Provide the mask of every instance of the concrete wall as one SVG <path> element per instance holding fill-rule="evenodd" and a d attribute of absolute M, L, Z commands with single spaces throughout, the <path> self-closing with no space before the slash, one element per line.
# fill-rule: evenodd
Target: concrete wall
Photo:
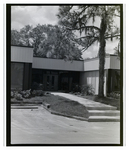
<path fill-rule="evenodd" d="M 90 60 L 85 60 L 84 63 L 84 71 L 90 71 L 99 70 L 99 58 L 94 58 Z M 105 58 L 105 69 L 109 69 L 110 67 L 110 57 L 109 56 Z"/>
<path fill-rule="evenodd" d="M 50 69 L 55 70 L 59 70 L 74 71 L 83 71 L 84 69 L 84 61 L 65 61 L 61 59 L 51 59 L 45 58 L 33 57 L 33 61 L 32 68 L 39 69 L 47 69 L 52 70 Z"/>
<path fill-rule="evenodd" d="M 80 73 L 80 84 L 83 85 L 88 84 L 93 85 L 91 86 L 95 89 L 95 93 L 96 95 L 98 94 L 99 82 L 99 58 L 95 58 L 90 60 L 85 60 L 84 63 L 84 72 Z M 107 76 L 108 78 L 107 74 L 108 69 L 120 69 L 120 60 L 116 57 L 118 56 L 110 55 L 108 56 L 106 56 L 105 61 L 105 68 L 104 83 L 104 94 L 106 97 L 107 89 Z"/>
<path fill-rule="evenodd" d="M 12 46 L 11 47 L 11 61 L 14 62 L 19 62 L 32 63 L 33 61 L 33 48 L 26 47 Z"/>
<path fill-rule="evenodd" d="M 92 86 L 94 89 L 96 96 L 98 94 L 99 80 L 99 71 L 86 71 L 88 72 L 84 72 L 80 73 L 80 85 L 88 85 L 86 84 L 92 85 Z M 106 82 L 107 78 L 106 74 L 107 70 L 105 70 L 104 81 L 104 95 L 106 95 Z"/>
<path fill-rule="evenodd" d="M 32 68 L 42 69 L 65 70 L 70 71 L 68 70 L 75 71 L 92 71 L 99 70 L 99 58 L 94 58 L 90 60 L 80 61 L 66 61 L 59 59 L 41 58 L 37 57 L 33 57 L 33 48 L 26 47 L 12 46 L 11 47 L 11 61 L 14 62 L 18 62 L 33 63 L 32 66 Z M 105 69 L 120 69 L 120 61 L 116 56 L 108 55 L 110 56 L 106 56 L 105 61 Z"/>
<path fill-rule="evenodd" d="M 117 56 L 112 56 L 111 54 L 110 59 L 110 69 L 120 69 L 120 61 Z"/>

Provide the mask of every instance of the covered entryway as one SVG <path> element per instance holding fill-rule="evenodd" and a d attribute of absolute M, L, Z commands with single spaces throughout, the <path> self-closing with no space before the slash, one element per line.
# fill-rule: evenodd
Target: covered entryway
<path fill-rule="evenodd" d="M 58 90 L 58 75 L 50 74 L 46 74 L 44 75 L 46 79 L 47 80 L 44 80 L 45 85 L 45 89 L 50 91 L 54 91 Z"/>
<path fill-rule="evenodd" d="M 79 83 L 80 72 L 66 71 L 51 70 L 39 69 L 32 69 L 32 86 L 34 82 L 35 83 L 39 85 L 43 85 L 43 90 L 48 91 L 62 91 L 67 92 L 72 91 L 74 87 L 72 86 L 74 85 L 78 85 Z"/>
<path fill-rule="evenodd" d="M 33 69 L 32 72 L 32 86 L 34 82 L 35 83 L 38 85 L 43 85 L 43 90 L 50 91 L 57 91 L 58 89 L 58 71 L 45 70 L 41 69 Z"/>

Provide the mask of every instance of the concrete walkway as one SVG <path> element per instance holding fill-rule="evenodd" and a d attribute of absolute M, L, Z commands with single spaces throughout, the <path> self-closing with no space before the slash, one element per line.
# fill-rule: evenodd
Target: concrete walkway
<path fill-rule="evenodd" d="M 110 110 L 108 109 L 114 110 L 117 108 L 112 106 L 107 105 L 97 102 L 83 98 L 79 97 L 78 96 L 66 93 L 55 92 L 51 92 L 51 94 L 56 95 L 58 95 L 69 99 L 75 101 L 79 102 L 79 103 L 84 105 L 85 107 L 90 108 L 97 108 L 97 109 L 101 108 L 99 109 L 104 108 L 106 111 L 106 109 Z"/>
<path fill-rule="evenodd" d="M 52 92 L 52 94 L 61 96 L 69 99 L 70 100 L 76 101 L 85 106 L 88 112 L 88 121 L 91 122 L 119 122 L 120 120 L 120 111 L 116 110 L 117 108 L 112 106 L 103 104 L 98 102 L 92 101 L 94 100 L 90 100 L 83 98 L 82 98 L 78 96 L 66 93 Z"/>

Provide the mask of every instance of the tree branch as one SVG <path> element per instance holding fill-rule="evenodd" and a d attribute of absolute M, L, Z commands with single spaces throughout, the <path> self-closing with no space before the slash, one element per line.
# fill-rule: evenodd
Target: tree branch
<path fill-rule="evenodd" d="M 112 35 L 114 36 L 109 36 L 105 37 L 105 39 L 117 37 L 121 36 L 119 35 Z"/>
<path fill-rule="evenodd" d="M 120 15 L 113 14 L 115 15 L 113 16 L 120 17 Z"/>
<path fill-rule="evenodd" d="M 78 40 L 84 38 L 93 38 L 98 39 L 100 37 L 90 36 L 85 36 L 83 37 L 78 38 L 75 40 Z"/>
<path fill-rule="evenodd" d="M 95 26 L 82 26 L 84 27 L 76 28 L 70 28 L 66 27 L 66 29 L 71 30 L 79 30 L 83 28 L 83 29 L 86 28 L 93 28 L 99 31 L 100 31 L 100 28 L 99 28 Z"/>
<path fill-rule="evenodd" d="M 90 6 L 85 6 L 83 10 L 78 14 L 78 18 L 86 9 Z"/>

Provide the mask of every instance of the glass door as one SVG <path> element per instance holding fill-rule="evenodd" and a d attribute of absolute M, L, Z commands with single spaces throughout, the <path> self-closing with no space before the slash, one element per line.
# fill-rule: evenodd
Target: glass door
<path fill-rule="evenodd" d="M 47 76 L 46 79 L 46 90 L 54 91 L 58 90 L 58 75 L 45 75 Z"/>

